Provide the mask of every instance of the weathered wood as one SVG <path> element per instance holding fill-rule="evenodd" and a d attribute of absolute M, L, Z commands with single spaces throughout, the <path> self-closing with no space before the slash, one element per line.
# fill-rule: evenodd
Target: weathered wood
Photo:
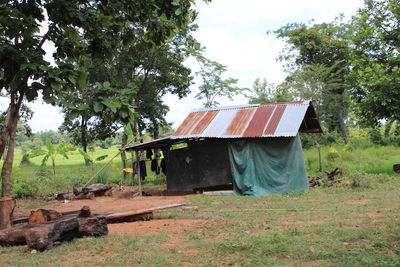
<path fill-rule="evenodd" d="M 74 199 L 78 200 L 85 199 L 94 199 L 95 197 L 95 193 L 93 192 L 83 192 L 79 193 L 78 195 L 76 195 Z"/>
<path fill-rule="evenodd" d="M 54 199 L 57 200 L 71 200 L 75 198 L 75 196 L 73 192 L 62 192 L 64 193 L 60 193 L 56 194 Z"/>
<path fill-rule="evenodd" d="M 105 215 L 104 218 L 106 219 L 107 223 L 117 223 L 126 222 L 141 221 L 145 221 L 153 219 L 154 216 L 152 211 L 148 211 L 150 212 L 144 212 L 137 214 L 133 212 L 111 213 L 113 214 Z"/>
<path fill-rule="evenodd" d="M 13 219 L 13 224 L 15 224 L 28 223 L 29 219 L 29 217 L 27 216 L 22 216 Z M 70 215 L 73 216 L 73 215 L 78 216 L 81 211 L 82 210 L 76 210 L 72 211 L 62 212 L 61 215 L 64 216 Z"/>
<path fill-rule="evenodd" d="M 104 217 L 107 221 L 107 223 L 121 222 L 125 221 L 122 219 L 127 218 L 129 221 L 130 217 L 132 218 L 136 218 L 133 216 L 138 215 L 136 220 L 143 220 L 148 215 L 145 215 L 158 210 L 179 207 L 186 205 L 186 203 L 175 203 L 177 204 L 172 204 L 155 207 L 147 209 L 143 209 L 139 210 L 122 212 L 117 212 L 111 213 L 113 212 L 101 213 L 92 213 L 93 216 L 98 217 Z M 63 217 L 64 216 L 69 215 L 74 215 L 79 216 L 77 215 L 81 212 L 84 207 L 80 210 L 70 211 L 61 213 Z M 28 217 L 20 217 L 15 219 L 13 222 L 16 223 L 24 223 L 28 222 Z M 142 215 L 143 219 L 139 216 Z M 150 217 L 147 218 L 150 219 Z"/>
<path fill-rule="evenodd" d="M 341 168 L 335 168 L 335 169 L 329 172 L 330 171 L 325 171 L 325 172 L 327 175 L 328 180 L 334 180 L 335 178 L 335 176 L 340 176 L 344 173 L 343 172 Z"/>
<path fill-rule="evenodd" d="M 108 191 L 112 189 L 112 186 L 110 186 L 102 184 L 92 184 L 92 185 L 84 187 L 77 187 L 73 189 L 73 193 L 77 196 L 81 194 L 82 193 L 86 193 L 93 192 L 96 196 L 103 195 Z"/>
<path fill-rule="evenodd" d="M 73 217 L 61 218 L 56 220 L 43 223 L 28 224 L 16 227 L 10 228 L 0 231 L 0 245 L 6 246 L 27 244 L 29 248 L 40 250 L 44 250 L 52 247 L 55 242 L 70 240 L 77 237 L 88 236 L 97 236 L 106 235 L 108 231 L 106 220 L 104 217 L 98 217 L 91 216 L 87 217 Z M 87 212 L 86 208 L 83 213 Z"/>
<path fill-rule="evenodd" d="M 153 218 L 153 212 L 159 210 L 171 208 L 180 207 L 186 205 L 185 203 L 175 203 L 177 204 L 172 204 L 155 207 L 151 208 L 132 211 L 121 212 L 105 214 L 99 214 L 96 216 L 104 216 L 108 223 L 125 222 L 130 221 L 145 220 L 149 220 Z"/>
<path fill-rule="evenodd" d="M 35 211 L 31 211 L 31 213 L 28 219 L 28 223 L 30 224 L 35 223 L 42 223 L 59 219 L 62 215 L 62 214 L 54 210 L 39 209 Z"/>
<path fill-rule="evenodd" d="M 0 197 L 0 230 L 5 229 L 11 227 L 12 223 L 14 208 L 15 210 L 16 203 L 15 199 L 10 198 L 6 197 Z"/>
<path fill-rule="evenodd" d="M 309 187 L 313 187 L 320 186 L 322 185 L 323 177 L 319 176 L 315 177 L 309 178 L 308 183 L 309 183 Z"/>
<path fill-rule="evenodd" d="M 83 206 L 82 209 L 81 209 L 79 214 L 78 217 L 89 217 L 91 216 L 91 212 L 89 206 Z"/>

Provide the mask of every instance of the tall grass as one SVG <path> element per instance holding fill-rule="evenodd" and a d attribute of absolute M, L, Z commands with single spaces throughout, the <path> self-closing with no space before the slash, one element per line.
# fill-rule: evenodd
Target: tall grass
<path fill-rule="evenodd" d="M 400 163 L 400 147 L 388 146 L 374 146 L 361 149 L 356 149 L 352 151 L 347 150 L 344 146 L 333 146 L 329 147 L 321 147 L 322 163 L 322 170 L 330 170 L 336 167 L 343 168 L 344 172 L 350 174 L 354 172 L 360 172 L 370 174 L 393 174 L 393 164 Z M 304 151 L 306 167 L 309 175 L 319 175 L 318 154 L 317 149 L 313 148 Z M 334 158 L 328 156 L 332 149 L 336 149 L 338 157 Z"/>

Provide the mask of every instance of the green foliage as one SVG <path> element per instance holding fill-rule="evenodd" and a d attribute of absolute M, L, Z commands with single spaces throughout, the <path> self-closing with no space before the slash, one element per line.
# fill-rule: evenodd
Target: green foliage
<path fill-rule="evenodd" d="M 101 161 L 108 157 L 108 155 L 102 155 L 93 160 L 93 159 L 90 155 L 89 153 L 82 151 L 84 150 L 78 149 L 78 151 L 80 154 L 84 159 L 84 160 L 90 162 L 93 166 L 94 161 Z"/>
<path fill-rule="evenodd" d="M 68 157 L 67 153 L 76 150 L 73 146 L 69 145 L 64 142 L 62 142 L 56 146 L 52 144 L 50 139 L 48 137 L 46 140 L 46 147 L 47 151 L 43 150 L 36 150 L 31 152 L 31 158 L 39 156 L 44 155 L 43 159 L 42 160 L 41 166 L 45 166 L 48 160 L 51 159 L 53 171 L 54 176 L 56 173 L 56 157 L 59 155 L 63 156 L 64 158 L 68 159 Z"/>
<path fill-rule="evenodd" d="M 281 86 L 283 90 L 300 99 L 309 99 L 314 100 L 321 120 L 329 131 L 340 131 L 346 144 L 349 140 L 344 122 L 347 115 L 347 109 L 349 104 L 348 93 L 350 85 L 347 79 L 347 74 L 350 68 L 349 64 L 350 54 L 350 46 L 347 37 L 345 25 L 339 19 L 331 23 L 325 23 L 310 25 L 291 23 L 273 32 L 276 36 L 285 40 L 288 45 L 279 58 L 282 61 L 288 61 L 287 66 L 289 75 Z"/>
<path fill-rule="evenodd" d="M 249 100 L 249 104 L 259 104 L 275 102 L 286 102 L 292 100 L 292 96 L 290 95 L 279 87 L 277 89 L 273 83 L 269 83 L 266 79 L 260 80 L 262 79 L 258 78 L 254 82 L 252 88 L 246 90 L 246 92 L 242 92 Z"/>
<path fill-rule="evenodd" d="M 230 99 L 242 91 L 245 90 L 236 86 L 238 79 L 228 78 L 222 78 L 223 74 L 227 71 L 227 67 L 215 61 L 206 58 L 200 53 L 205 49 L 203 48 L 199 50 L 191 53 L 196 59 L 200 66 L 200 71 L 195 74 L 200 76 L 202 80 L 202 83 L 199 87 L 199 91 L 195 97 L 199 100 L 205 100 L 204 105 L 206 107 L 214 107 L 219 104 L 216 99 L 216 97 L 227 97 Z"/>
<path fill-rule="evenodd" d="M 358 106 L 356 110 L 358 115 L 366 125 L 377 124 L 380 119 L 395 120 L 400 121 L 400 92 L 397 85 L 400 73 L 399 62 L 399 45 L 400 37 L 399 33 L 400 17 L 400 3 L 396 0 L 365 0 L 365 7 L 359 10 L 357 14 L 353 19 L 351 26 L 352 32 L 350 36 L 354 46 L 352 60 L 353 70 L 350 75 L 353 82 L 352 96 Z"/>
<path fill-rule="evenodd" d="M 336 149 L 332 148 L 331 148 L 328 153 L 326 157 L 327 161 L 332 162 L 336 162 L 340 157 L 340 156 Z"/>

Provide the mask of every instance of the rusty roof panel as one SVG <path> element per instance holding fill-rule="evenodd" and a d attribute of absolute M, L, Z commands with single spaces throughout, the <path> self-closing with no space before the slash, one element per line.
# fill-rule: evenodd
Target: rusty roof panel
<path fill-rule="evenodd" d="M 198 138 L 231 138 L 254 137 L 296 136 L 299 131 L 302 121 L 309 116 L 306 112 L 308 109 L 314 111 L 310 101 L 296 101 L 292 102 L 271 103 L 259 105 L 255 104 L 249 105 L 197 109 L 189 114 L 188 116 L 171 137 L 171 139 Z M 318 125 L 310 126 L 305 125 L 301 131 L 306 131 L 321 132 L 317 118 L 312 117 Z"/>
<path fill-rule="evenodd" d="M 265 129 L 264 135 L 274 135 L 275 131 L 279 124 L 284 111 L 285 111 L 286 105 L 277 105 L 271 118 L 266 128 Z"/>
<path fill-rule="evenodd" d="M 242 135 L 242 134 L 251 120 L 251 118 L 256 110 L 256 108 L 244 108 L 238 110 L 234 118 L 231 122 L 224 134 L 225 135 Z"/>
<path fill-rule="evenodd" d="M 205 112 L 198 112 L 194 113 L 190 113 L 188 116 L 173 135 L 174 136 L 181 136 L 188 135 L 193 127 L 198 124 L 199 120 L 205 115 Z"/>
<path fill-rule="evenodd" d="M 206 113 L 197 125 L 191 132 L 190 135 L 195 135 L 202 134 L 203 132 L 209 125 L 213 120 L 215 117 L 219 112 L 218 110 L 212 110 L 214 111 L 210 111 L 206 112 Z"/>
<path fill-rule="evenodd" d="M 275 108 L 274 106 L 268 106 L 259 106 L 243 134 L 243 137 L 259 137 L 263 135 L 263 133 L 265 126 L 268 122 Z"/>

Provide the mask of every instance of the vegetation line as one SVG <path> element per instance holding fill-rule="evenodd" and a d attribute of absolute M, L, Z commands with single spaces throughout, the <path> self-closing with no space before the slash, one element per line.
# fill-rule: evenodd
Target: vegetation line
<path fill-rule="evenodd" d="M 137 134 L 136 136 L 131 139 L 126 145 L 120 148 L 119 152 L 108 161 L 101 169 L 86 182 L 84 186 L 86 186 L 96 177 L 113 161 L 116 157 L 120 155 L 123 150 L 135 140 L 137 140 L 138 136 Z"/>

